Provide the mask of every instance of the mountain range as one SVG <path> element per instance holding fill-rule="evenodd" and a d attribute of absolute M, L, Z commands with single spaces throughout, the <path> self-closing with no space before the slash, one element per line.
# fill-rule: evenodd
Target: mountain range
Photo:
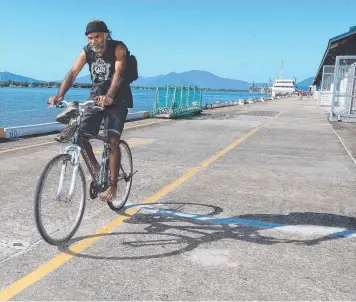
<path fill-rule="evenodd" d="M 196 70 L 186 72 L 178 73 L 172 72 L 168 74 L 150 77 L 139 77 L 136 81 L 132 83 L 133 86 L 160 87 L 170 85 L 196 85 L 200 87 L 214 89 L 236 89 L 247 90 L 250 84 L 250 83 L 241 80 L 237 80 L 219 77 L 209 72 Z M 82 84 L 87 83 L 91 83 L 90 75 L 86 75 L 77 79 L 76 82 Z"/>
<path fill-rule="evenodd" d="M 37 80 L 29 77 L 25 77 L 20 75 L 17 75 L 6 71 L 4 72 L 0 72 L 0 82 L 14 81 L 15 82 L 26 82 L 30 83 L 39 82 L 45 82 L 43 81 Z"/>
<path fill-rule="evenodd" d="M 168 74 L 150 77 L 139 77 L 136 81 L 132 83 L 133 86 L 160 87 L 168 85 L 196 85 L 203 88 L 218 89 L 228 89 L 247 90 L 251 83 L 241 80 L 232 79 L 220 77 L 206 71 L 194 70 L 180 73 L 172 72 Z M 47 82 L 42 80 L 38 80 L 31 78 L 18 75 L 6 71 L 4 72 L 0 72 L 0 82 L 6 81 L 25 82 L 33 83 L 34 82 Z M 76 79 L 76 83 L 81 84 L 91 83 L 90 74 Z M 297 86 L 302 87 L 308 87 L 315 77 L 311 77 L 298 83 Z M 262 85 L 266 83 L 254 84 L 257 85 Z"/>
<path fill-rule="evenodd" d="M 311 78 L 308 78 L 302 81 L 297 84 L 297 87 L 304 88 L 309 88 L 309 86 L 311 86 L 314 80 L 314 77 L 309 77 Z"/>

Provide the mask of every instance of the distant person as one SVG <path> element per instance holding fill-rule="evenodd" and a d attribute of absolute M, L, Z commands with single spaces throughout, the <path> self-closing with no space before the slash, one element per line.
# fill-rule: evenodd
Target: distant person
<path fill-rule="evenodd" d="M 303 97 L 303 90 L 301 90 L 299 91 L 300 101 Z"/>
<path fill-rule="evenodd" d="M 83 131 L 94 135 L 98 135 L 104 115 L 108 126 L 105 130 L 108 134 L 110 149 L 110 159 L 111 185 L 101 196 L 102 201 L 110 202 L 116 198 L 117 182 L 121 158 L 121 154 L 119 146 L 119 140 L 122 133 L 129 108 L 133 108 L 133 98 L 131 89 L 129 84 L 138 78 L 136 57 L 130 55 L 128 50 L 124 43 L 112 39 L 106 24 L 103 21 L 95 20 L 87 24 L 85 35 L 88 37 L 88 43 L 82 50 L 76 61 L 66 76 L 61 86 L 57 95 L 50 98 L 50 103 L 54 105 L 63 100 L 66 93 L 74 83 L 76 78 L 86 63 L 88 63 L 93 86 L 90 91 L 89 99 L 93 99 L 97 101 L 100 106 L 104 108 L 104 112 L 86 110 L 83 116 L 81 126 Z M 88 139 L 84 139 L 82 143 L 87 153 L 92 164 L 99 173 L 100 166 L 93 152 L 92 147 Z M 72 131 L 64 131 L 59 139 L 64 140 L 69 139 L 64 136 Z"/>

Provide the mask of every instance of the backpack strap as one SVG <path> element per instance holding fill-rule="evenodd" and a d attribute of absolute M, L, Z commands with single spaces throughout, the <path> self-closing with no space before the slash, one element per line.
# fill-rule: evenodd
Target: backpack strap
<path fill-rule="evenodd" d="M 127 56 L 130 56 L 130 52 L 128 48 L 125 43 L 121 41 L 114 40 L 112 41 L 116 42 L 116 45 L 122 45 L 126 48 L 127 54 Z"/>
<path fill-rule="evenodd" d="M 113 40 L 116 45 L 122 45 L 126 48 L 127 54 L 127 64 L 125 72 L 128 83 L 132 83 L 134 81 L 138 78 L 137 63 L 135 56 L 131 55 L 131 54 L 128 48 L 125 44 L 125 43 L 121 41 Z"/>

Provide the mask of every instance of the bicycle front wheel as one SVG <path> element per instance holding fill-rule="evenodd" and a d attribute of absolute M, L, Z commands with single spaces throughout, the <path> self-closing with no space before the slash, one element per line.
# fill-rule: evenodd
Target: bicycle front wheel
<path fill-rule="evenodd" d="M 38 182 L 35 195 L 34 209 L 36 225 L 39 232 L 43 239 L 48 243 L 54 245 L 59 245 L 69 240 L 75 233 L 79 226 L 84 214 L 86 197 L 86 184 L 84 174 L 80 163 L 74 165 L 71 161 L 71 155 L 67 154 L 60 154 L 55 157 L 47 164 L 42 173 Z"/>
<path fill-rule="evenodd" d="M 117 196 L 112 202 L 108 202 L 109 207 L 113 210 L 116 211 L 120 210 L 126 203 L 128 199 L 130 192 L 132 184 L 133 170 L 133 163 L 131 151 L 128 144 L 121 139 L 119 144 L 121 155 L 121 162 L 119 171 L 118 176 L 117 189 L 117 193 L 116 191 Z"/>

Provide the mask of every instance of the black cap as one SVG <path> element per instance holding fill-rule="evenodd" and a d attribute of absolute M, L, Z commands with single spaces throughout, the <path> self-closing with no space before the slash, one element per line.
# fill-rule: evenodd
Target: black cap
<path fill-rule="evenodd" d="M 87 24 L 85 35 L 87 35 L 93 32 L 104 32 L 109 33 L 109 31 L 106 25 L 103 21 L 93 21 L 89 23 L 88 22 L 88 26 Z"/>

